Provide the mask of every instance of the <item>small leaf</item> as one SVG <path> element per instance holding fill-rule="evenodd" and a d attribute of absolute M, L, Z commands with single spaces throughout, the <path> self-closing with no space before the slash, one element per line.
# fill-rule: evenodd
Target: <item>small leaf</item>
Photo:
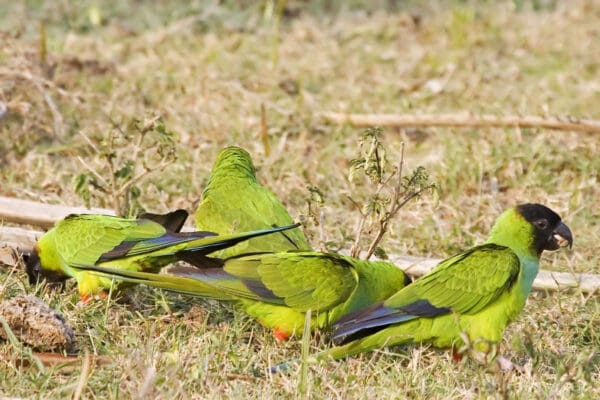
<path fill-rule="evenodd" d="M 130 194 L 132 199 L 138 199 L 141 195 L 141 190 L 137 185 L 136 187 L 135 185 L 130 188 Z"/>
<path fill-rule="evenodd" d="M 388 260 L 389 258 L 386 252 L 383 248 L 378 246 L 375 249 L 374 255 L 378 258 L 382 260 Z"/>
<path fill-rule="evenodd" d="M 390 199 L 383 197 L 379 195 L 373 195 L 368 199 L 363 208 L 363 213 L 367 215 L 375 216 L 375 215 L 379 216 L 383 215 L 387 212 L 386 207 L 390 203 Z"/>
<path fill-rule="evenodd" d="M 117 170 L 115 172 L 115 177 L 127 180 L 133 176 L 134 168 L 135 166 L 132 160 L 126 160 L 123 166 Z"/>
<path fill-rule="evenodd" d="M 89 188 L 90 184 L 90 178 L 88 174 L 84 173 L 77 175 L 74 179 L 75 192 L 82 198 L 86 207 L 90 207 L 90 192 Z"/>
<path fill-rule="evenodd" d="M 362 169 L 364 169 L 365 161 L 366 160 L 359 158 L 355 158 L 357 159 L 352 159 L 350 162 L 350 166 L 349 170 L 348 179 L 349 182 L 353 182 L 360 171 Z"/>

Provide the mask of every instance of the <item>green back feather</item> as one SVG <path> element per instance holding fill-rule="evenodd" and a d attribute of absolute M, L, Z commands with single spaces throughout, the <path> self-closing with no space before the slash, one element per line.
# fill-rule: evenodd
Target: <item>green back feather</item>
<path fill-rule="evenodd" d="M 485 244 L 443 261 L 433 271 L 396 294 L 384 302 L 385 307 L 399 308 L 421 300 L 426 300 L 434 306 L 448 308 L 455 312 L 463 314 L 473 314 L 478 312 L 495 300 L 515 283 L 520 271 L 520 260 L 510 248 L 492 244 Z"/>
<path fill-rule="evenodd" d="M 238 147 L 229 147 L 221 151 L 214 164 L 209 181 L 202 194 L 202 198 L 195 215 L 197 229 L 212 231 L 224 234 L 235 232 L 240 232 L 292 224 L 293 220 L 280 200 L 271 192 L 256 181 L 255 169 L 250 156 L 246 151 Z M 219 257 L 226 258 L 238 254 L 263 251 L 311 250 L 311 248 L 305 236 L 299 228 L 265 238 L 255 238 L 219 253 Z"/>

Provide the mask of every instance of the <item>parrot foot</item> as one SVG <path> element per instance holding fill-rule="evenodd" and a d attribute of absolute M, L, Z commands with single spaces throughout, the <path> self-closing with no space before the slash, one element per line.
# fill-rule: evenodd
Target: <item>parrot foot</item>
<path fill-rule="evenodd" d="M 93 296 L 86 294 L 81 294 L 80 296 L 80 300 L 78 303 L 78 305 L 85 305 L 90 303 L 93 297 Z"/>
<path fill-rule="evenodd" d="M 455 349 L 453 347 L 452 352 L 452 362 L 453 360 L 456 364 L 457 363 L 461 362 L 464 356 L 464 354 L 459 352 Z"/>
<path fill-rule="evenodd" d="M 80 294 L 80 300 L 77 305 L 81 305 L 81 306 L 89 304 L 91 301 L 97 298 L 103 299 L 107 299 L 108 295 L 103 291 L 101 291 L 93 295 L 89 294 Z"/>
<path fill-rule="evenodd" d="M 275 328 L 274 331 L 274 337 L 275 337 L 277 341 L 282 342 L 289 340 L 290 336 L 291 336 L 288 332 L 283 330 L 279 328 Z"/>

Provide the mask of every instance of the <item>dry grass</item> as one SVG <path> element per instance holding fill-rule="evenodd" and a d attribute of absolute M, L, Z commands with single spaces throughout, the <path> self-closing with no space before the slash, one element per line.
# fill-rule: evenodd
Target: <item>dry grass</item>
<path fill-rule="evenodd" d="M 5 5 L 0 13 L 0 99 L 9 109 L 0 122 L 1 194 L 67 204 L 81 204 L 72 179 L 83 170 L 78 155 L 93 164 L 99 159 L 80 132 L 100 143 L 114 121 L 124 127 L 135 117 L 157 113 L 178 136 L 178 163 L 142 181 L 140 203 L 149 210 L 160 211 L 180 207 L 193 210 L 216 153 L 227 143 L 244 146 L 256 157 L 261 181 L 278 193 L 295 216 L 306 214 L 307 184 L 318 186 L 325 195 L 325 227 L 307 226 L 315 246 L 350 248 L 357 215 L 346 195 L 366 189 L 347 182 L 349 160 L 355 156 L 360 129 L 326 125 L 314 115 L 321 110 L 360 112 L 448 112 L 468 110 L 478 113 L 564 115 L 599 118 L 600 5 L 595 1 L 554 2 L 523 2 L 502 2 L 478 5 L 464 2 L 411 4 L 385 10 L 384 1 L 356 9 L 338 2 L 290 2 L 301 13 L 281 19 L 268 18 L 258 4 L 235 8 L 213 2 L 163 2 L 153 5 L 136 2 L 106 2 L 96 10 L 91 2 L 34 2 Z M 543 268 L 600 273 L 598 242 L 600 238 L 600 138 L 589 134 L 507 129 L 481 130 L 434 129 L 385 132 L 385 141 L 393 158 L 405 140 L 408 167 L 426 166 L 441 187 L 439 204 L 428 198 L 402 211 L 383 245 L 388 252 L 443 256 L 483 241 L 495 217 L 503 208 L 525 201 L 543 202 L 560 212 L 575 234 L 575 249 L 544 256 Z M 128 302 L 77 308 L 73 287 L 65 293 L 38 293 L 72 323 L 82 349 L 114 358 L 114 365 L 93 368 L 81 395 L 85 398 L 289 398 L 298 396 L 298 373 L 255 379 L 251 370 L 300 356 L 300 343 L 277 344 L 267 331 L 226 305 L 192 300 L 143 288 L 135 289 Z M 505 333 L 505 353 L 524 367 L 522 372 L 499 373 L 470 361 L 454 365 L 448 354 L 424 347 L 400 348 L 310 368 L 308 393 L 315 398 L 532 398 L 596 398 L 600 396 L 600 303 L 596 294 L 586 298 L 576 291 L 534 294 L 521 318 Z M 11 345 L 0 343 L 0 393 L 13 396 L 52 398 L 70 397 L 77 389 L 80 375 L 15 366 Z M 3 274 L 6 298 L 29 291 L 24 274 Z M 260 136 L 260 104 L 266 107 L 271 154 L 266 156 Z M 37 22 L 45 20 L 47 55 L 41 64 Z M 325 339 L 314 339 L 313 351 L 326 345 Z M 105 198 L 93 197 L 92 205 L 107 206 Z M 100 25 L 92 23 L 95 10 L 101 12 Z"/>

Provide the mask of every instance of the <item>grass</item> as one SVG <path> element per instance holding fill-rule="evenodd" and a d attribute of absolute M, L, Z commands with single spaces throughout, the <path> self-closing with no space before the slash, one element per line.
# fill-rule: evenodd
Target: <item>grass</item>
<path fill-rule="evenodd" d="M 10 110 L 0 123 L 0 148 L 0 194 L 64 204 L 82 204 L 74 179 L 84 170 L 78 155 L 92 165 L 100 160 L 80 132 L 99 143 L 115 123 L 125 128 L 136 116 L 161 115 L 167 128 L 176 133 L 178 162 L 140 182 L 139 205 L 154 212 L 180 207 L 193 210 L 217 152 L 227 144 L 240 144 L 254 155 L 261 181 L 276 192 L 295 216 L 307 214 L 308 185 L 315 185 L 325 194 L 324 227 L 308 222 L 307 231 L 316 247 L 350 248 L 358 215 L 346 195 L 366 189 L 346 181 L 362 130 L 325 124 L 315 116 L 321 110 L 360 112 L 450 112 L 468 110 L 476 113 L 570 115 L 600 119 L 598 73 L 600 7 L 594 2 L 412 2 L 397 4 L 390 2 L 290 2 L 281 18 L 263 13 L 263 4 L 226 2 L 46 2 L 41 0 L 5 5 L 0 12 L 0 99 Z M 600 394 L 600 303 L 597 295 L 584 295 L 576 291 L 534 292 L 521 318 L 506 330 L 503 353 L 523 366 L 523 371 L 501 373 L 468 360 L 456 365 L 448 353 L 423 346 L 387 349 L 337 363 L 310 366 L 300 395 L 300 372 L 255 379 L 253 370 L 301 356 L 301 341 L 278 344 L 269 332 L 229 306 L 139 288 L 132 291 L 126 301 L 77 307 L 74 286 L 63 292 L 37 293 L 69 319 L 78 335 L 80 349 L 112 357 L 113 365 L 93 368 L 81 395 L 85 398 L 490 398 L 597 398 Z M 483 241 L 500 210 L 520 202 L 543 202 L 559 212 L 575 234 L 575 249 L 543 256 L 545 269 L 600 273 L 600 256 L 597 251 L 600 234 L 600 140 L 592 134 L 509 129 L 431 129 L 386 131 L 384 139 L 391 157 L 397 159 L 401 141 L 406 143 L 406 167 L 426 166 L 441 187 L 439 203 L 428 197 L 401 211 L 383 245 L 387 252 L 441 257 Z M 0 342 L 0 394 L 19 397 L 68 398 L 76 391 L 80 375 L 15 366 L 12 345 Z M 23 273 L 10 276 L 3 271 L 4 298 L 30 291 Z M 260 136 L 260 105 L 265 104 L 271 153 L 266 157 Z M 38 23 L 44 20 L 47 54 L 41 63 Z M 91 205 L 111 207 L 108 199 L 95 195 Z M 315 337 L 310 352 L 328 345 L 324 338 Z"/>

